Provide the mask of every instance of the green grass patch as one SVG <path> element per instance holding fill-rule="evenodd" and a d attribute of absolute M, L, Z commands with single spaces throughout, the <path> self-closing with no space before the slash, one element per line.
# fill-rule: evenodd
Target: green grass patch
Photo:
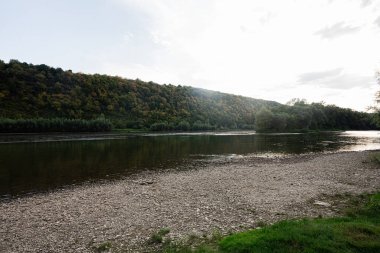
<path fill-rule="evenodd" d="M 371 155 L 371 160 L 380 164 L 380 152 L 376 152 L 372 154 Z"/>
<path fill-rule="evenodd" d="M 219 247 L 218 243 L 223 237 L 220 231 L 216 230 L 209 236 L 206 235 L 200 236 L 199 235 L 191 234 L 187 237 L 181 240 L 171 240 L 168 238 L 162 243 L 160 247 L 154 250 L 154 252 L 167 253 L 204 253 L 219 252 Z"/>
<path fill-rule="evenodd" d="M 280 222 L 270 227 L 264 228 L 260 230 L 254 230 L 234 235 L 223 239 L 220 243 L 221 252 L 318 252 L 380 252 L 380 229 L 379 225 L 365 219 L 361 220 L 349 218 L 332 218 L 330 219 L 324 219 L 293 221 L 286 221 Z"/>
<path fill-rule="evenodd" d="M 222 239 L 219 244 L 220 248 L 220 252 L 279 252 L 373 252 L 380 252 L 380 194 L 377 194 L 363 198 L 365 205 L 358 204 L 356 211 L 354 206 L 350 208 L 349 213 L 343 217 L 335 218 L 323 218 L 283 221 L 267 227 L 257 230 L 253 230 L 236 234 Z"/>
<path fill-rule="evenodd" d="M 95 247 L 94 248 L 95 252 L 99 253 L 108 252 L 110 249 L 111 251 L 112 245 L 110 242 L 105 242 Z"/>
<path fill-rule="evenodd" d="M 152 235 L 149 240 L 149 243 L 154 244 L 164 243 L 163 242 L 164 236 L 165 236 L 170 233 L 170 229 L 166 228 L 163 228 L 161 229 L 157 232 Z"/>
<path fill-rule="evenodd" d="M 326 252 L 371 253 L 380 252 L 380 193 L 376 194 L 356 197 L 352 197 L 350 208 L 346 211 L 344 216 L 335 218 L 322 218 L 282 221 L 270 226 L 266 226 L 262 228 L 234 234 L 226 237 L 218 236 L 213 239 L 192 238 L 194 239 L 180 242 L 169 242 L 155 252 L 165 252 L 169 253 L 184 252 L 210 252 L 243 253 L 257 252 L 264 253 L 269 252 L 274 253 L 305 252 L 309 253 L 318 252 Z"/>

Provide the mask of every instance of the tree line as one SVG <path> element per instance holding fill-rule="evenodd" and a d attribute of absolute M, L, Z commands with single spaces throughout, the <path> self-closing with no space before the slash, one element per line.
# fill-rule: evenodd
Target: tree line
<path fill-rule="evenodd" d="M 112 130 L 112 125 L 110 121 L 105 119 L 84 120 L 78 119 L 55 118 L 47 119 L 42 118 L 26 119 L 18 119 L 0 118 L 0 132 L 5 133 L 21 133 L 52 132 L 103 132 Z"/>
<path fill-rule="evenodd" d="M 320 130 L 365 130 L 376 129 L 379 127 L 376 114 L 360 112 L 345 108 L 341 108 L 333 105 L 326 105 L 323 103 L 313 103 L 309 104 L 304 100 L 295 99 L 291 103 L 291 105 L 279 107 L 273 109 L 263 108 L 258 111 L 256 115 L 256 131 L 269 132 L 299 131 Z"/>
<path fill-rule="evenodd" d="M 138 79 L 134 80 L 119 77 L 95 74 L 74 73 L 70 70 L 65 71 L 60 68 L 53 68 L 46 65 L 35 65 L 12 60 L 7 63 L 0 60 L 0 118 L 16 120 L 61 119 L 91 121 L 103 116 L 116 128 L 120 129 L 124 128 L 145 129 L 154 131 L 187 130 L 242 129 L 256 129 L 260 131 L 281 131 L 295 129 L 372 129 L 376 127 L 371 120 L 372 115 L 341 108 L 319 104 L 296 103 L 292 105 L 283 105 L 276 102 L 250 98 L 185 86 L 168 84 L 161 85 L 151 82 L 145 82 Z"/>

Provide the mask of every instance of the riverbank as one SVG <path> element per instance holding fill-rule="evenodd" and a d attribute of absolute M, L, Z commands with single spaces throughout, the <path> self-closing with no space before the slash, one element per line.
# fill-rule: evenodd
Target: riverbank
<path fill-rule="evenodd" d="M 144 249 L 151 235 L 163 228 L 170 228 L 170 237 L 179 238 L 192 234 L 210 234 L 216 229 L 223 233 L 240 231 L 257 226 L 262 223 L 271 223 L 281 220 L 300 217 L 336 216 L 345 204 L 337 195 L 342 194 L 355 194 L 378 191 L 380 187 L 380 166 L 370 161 L 370 151 L 292 156 L 250 157 L 238 156 L 224 159 L 196 162 L 176 171 L 142 174 L 133 178 L 106 184 L 85 186 L 32 196 L 0 203 L 0 251 L 11 252 L 92 252 L 95 247 L 108 242 L 116 249 L 129 249 L 135 252 Z"/>

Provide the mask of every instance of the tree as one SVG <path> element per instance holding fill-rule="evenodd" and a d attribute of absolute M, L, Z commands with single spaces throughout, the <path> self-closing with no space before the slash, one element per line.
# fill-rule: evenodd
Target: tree
<path fill-rule="evenodd" d="M 376 94 L 375 98 L 375 102 L 378 104 L 380 104 L 380 92 L 379 90 Z M 380 85 L 380 69 L 376 74 L 377 83 Z M 379 109 L 378 107 L 378 111 L 380 111 Z"/>
<path fill-rule="evenodd" d="M 291 106 L 298 105 L 305 105 L 307 104 L 307 100 L 306 99 L 294 98 L 292 99 L 285 104 Z"/>
<path fill-rule="evenodd" d="M 304 129 L 369 129 L 374 126 L 369 123 L 373 115 L 322 104 L 309 104 L 303 99 L 293 99 L 287 106 L 279 103 L 184 86 L 160 85 L 153 82 L 146 82 L 96 74 L 90 75 L 57 69 L 44 65 L 35 65 L 12 60 L 6 63 L 0 60 L 0 117 L 13 119 L 22 118 L 27 119 L 40 117 L 45 118 L 60 118 L 93 120 L 103 113 L 117 128 L 141 128 L 159 130 L 182 130 L 229 129 L 242 128 L 251 129 L 254 124 L 258 131 L 292 131 Z M 380 105 L 380 91 L 376 96 Z"/>
<path fill-rule="evenodd" d="M 265 108 L 262 108 L 257 112 L 255 120 L 255 129 L 258 131 L 269 131 L 272 129 L 273 125 L 272 126 L 273 122 L 274 116 L 272 112 L 268 109 L 264 107 Z"/>
<path fill-rule="evenodd" d="M 378 91 L 375 96 L 375 104 L 374 106 L 369 108 L 375 111 L 375 114 L 373 118 L 373 122 L 378 126 L 376 127 L 380 127 L 380 91 Z M 380 85 L 380 69 L 378 72 L 377 70 L 376 77 L 378 85 Z"/>

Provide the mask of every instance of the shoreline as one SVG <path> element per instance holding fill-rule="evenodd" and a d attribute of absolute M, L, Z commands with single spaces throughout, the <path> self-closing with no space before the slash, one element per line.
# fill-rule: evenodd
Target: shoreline
<path fill-rule="evenodd" d="M 373 192 L 380 189 L 380 165 L 370 162 L 369 156 L 372 151 L 301 155 L 293 155 L 285 157 L 246 157 L 235 159 L 194 163 L 189 165 L 192 169 L 145 173 L 134 177 L 109 183 L 80 186 L 47 193 L 33 195 L 0 203 L 0 251 L 21 252 L 93 252 L 92 247 L 108 241 L 118 248 L 136 252 L 144 250 L 143 246 L 152 234 L 163 228 L 169 228 L 171 237 L 182 238 L 190 234 L 202 235 L 211 233 L 216 229 L 224 233 L 240 231 L 255 227 L 261 222 L 270 223 L 285 219 L 337 215 L 343 203 L 333 197 L 339 194 L 357 194 Z M 330 207 L 315 205 L 314 201 L 324 201 L 330 203 Z"/>

